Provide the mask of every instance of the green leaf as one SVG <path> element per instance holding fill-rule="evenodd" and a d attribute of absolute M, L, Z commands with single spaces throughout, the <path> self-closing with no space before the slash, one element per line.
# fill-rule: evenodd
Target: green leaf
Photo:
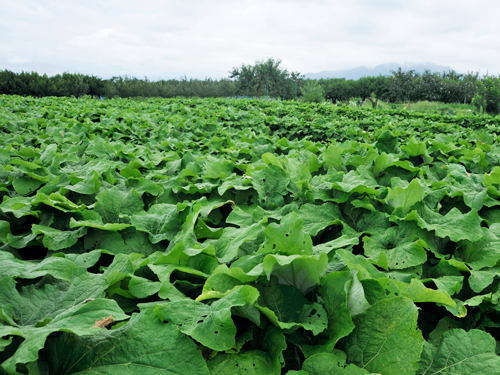
<path fill-rule="evenodd" d="M 14 355 L 0 365 L 9 373 L 15 373 L 16 364 L 24 364 L 38 360 L 38 351 L 44 347 L 46 339 L 51 333 L 59 331 L 65 331 L 72 332 L 78 335 L 91 335 L 103 329 L 96 326 L 96 321 L 112 316 L 114 321 L 129 319 L 118 306 L 114 300 L 98 299 L 86 303 L 77 305 L 59 314 L 45 326 L 38 328 L 32 326 L 21 328 L 17 328 L 4 326 L 0 326 L 0 336 L 12 335 L 24 337 L 25 339 L 14 354 Z"/>
<path fill-rule="evenodd" d="M 359 271 L 357 270 L 351 270 L 352 277 L 347 293 L 347 307 L 350 313 L 351 317 L 353 317 L 356 315 L 364 313 L 370 305 L 366 299 L 364 291 L 363 286 L 358 279 L 357 275 Z"/>
<path fill-rule="evenodd" d="M 258 253 L 277 253 L 285 255 L 308 255 L 312 254 L 312 241 L 310 236 L 303 229 L 303 220 L 297 213 L 293 212 L 283 217 L 280 224 L 270 223 L 264 231 L 266 239 L 261 249 L 259 249 Z"/>
<path fill-rule="evenodd" d="M 88 176 L 80 181 L 73 185 L 68 185 L 64 187 L 67 189 L 73 191 L 80 194 L 88 195 L 92 195 L 98 192 L 100 187 L 101 187 L 101 183 L 99 179 L 99 174 L 95 171 L 91 171 L 91 176 Z"/>
<path fill-rule="evenodd" d="M 120 190 L 115 186 L 111 187 L 111 188 L 101 191 L 96 197 L 97 204 L 95 210 L 102 216 L 104 223 L 123 223 L 125 218 L 141 212 L 144 208 L 144 203 L 139 193 L 132 189 L 125 191 Z"/>
<path fill-rule="evenodd" d="M 265 208 L 270 209 L 279 207 L 283 205 L 284 201 L 283 195 L 287 193 L 286 188 L 289 182 L 289 178 L 284 170 L 274 165 L 270 165 L 252 174 L 252 184 L 259 196 L 259 204 Z"/>
<path fill-rule="evenodd" d="M 373 278 L 377 279 L 386 277 L 386 275 L 378 270 L 375 266 L 368 261 L 368 259 L 361 255 L 355 255 L 350 252 L 343 249 L 339 249 L 336 254 L 345 262 L 349 270 L 357 270 L 359 271 L 357 275 L 360 281 L 369 278 Z"/>
<path fill-rule="evenodd" d="M 494 268 L 484 269 L 480 271 L 472 270 L 470 272 L 470 276 L 468 280 L 470 288 L 476 293 L 480 293 L 487 287 L 492 284 L 496 276 L 500 274 L 500 269 L 497 267 Z"/>
<path fill-rule="evenodd" d="M 497 374 L 500 367 L 500 357 L 495 353 L 496 343 L 494 338 L 486 332 L 474 329 L 467 332 L 461 329 L 452 329 L 441 336 L 439 340 L 430 342 L 425 344 L 419 365 L 421 365 L 416 375 L 432 375 L 436 374 L 445 375 L 463 374 L 486 375 L 492 375 Z"/>
<path fill-rule="evenodd" d="M 418 226 L 429 231 L 434 230 L 437 236 L 443 238 L 447 236 L 453 241 L 457 242 L 461 240 L 468 240 L 474 242 L 482 238 L 484 234 L 481 228 L 481 220 L 475 208 L 466 214 L 462 214 L 459 209 L 455 207 L 450 210 L 447 214 L 443 216 L 438 213 L 431 210 L 424 204 L 420 204 L 417 209 L 410 212 L 404 219 L 407 221 L 417 221 Z"/>
<path fill-rule="evenodd" d="M 171 241 L 175 236 L 181 230 L 183 222 L 183 217 L 180 216 L 177 205 L 169 204 L 155 204 L 149 208 L 148 212 L 143 212 L 137 215 L 131 216 L 131 223 L 135 226 L 137 230 L 148 233 L 150 241 L 155 244 L 163 240 L 167 240 Z"/>
<path fill-rule="evenodd" d="M 480 270 L 486 267 L 494 266 L 500 259 L 500 239 L 495 235 L 491 229 L 483 228 L 481 229 L 484 234 L 484 238 L 474 241 L 464 241 L 463 246 L 461 249 L 457 251 L 457 255 L 470 267 L 475 270 Z M 493 224 L 494 228 L 499 228 L 500 224 Z"/>
<path fill-rule="evenodd" d="M 410 183 L 406 188 L 402 188 L 398 186 L 394 188 L 394 190 L 389 189 L 388 195 L 385 200 L 387 204 L 395 208 L 400 206 L 405 214 L 409 209 L 416 203 L 420 201 L 424 198 L 425 190 L 423 186 L 420 183 L 418 179 L 413 179 Z"/>
<path fill-rule="evenodd" d="M 86 207 L 84 204 L 78 205 L 74 203 L 70 200 L 64 196 L 58 193 L 53 193 L 48 196 L 42 192 L 38 192 L 34 200 L 30 203 L 34 206 L 37 206 L 43 203 L 48 206 L 52 207 L 64 212 L 76 212 L 84 210 Z"/>
<path fill-rule="evenodd" d="M 159 317 L 176 325 L 180 331 L 188 335 L 199 342 L 203 345 L 215 350 L 219 351 L 231 349 L 235 344 L 236 327 L 231 318 L 231 308 L 237 306 L 243 306 L 247 303 L 253 304 L 258 296 L 258 292 L 252 287 L 248 286 L 244 286 L 209 305 L 189 299 L 174 301 L 165 306 L 158 306 L 155 310 Z"/>
<path fill-rule="evenodd" d="M 46 166 L 50 166 L 52 163 L 57 154 L 57 145 L 55 144 L 48 144 L 43 151 L 40 156 L 40 162 Z"/>
<path fill-rule="evenodd" d="M 396 148 L 399 142 L 399 138 L 398 137 L 393 135 L 389 130 L 384 130 L 380 135 L 375 145 L 376 148 L 382 153 L 396 153 Z"/>
<path fill-rule="evenodd" d="M 375 195 L 377 192 L 376 187 L 379 186 L 371 171 L 365 166 L 361 165 L 355 170 L 353 170 L 343 176 L 342 182 L 333 182 L 333 188 L 337 189 L 344 192 L 351 193 L 355 193 Z"/>
<path fill-rule="evenodd" d="M 438 289 L 439 290 L 447 293 L 451 296 L 460 292 L 463 286 L 463 282 L 464 278 L 463 276 L 444 276 L 433 280 L 433 281 Z M 471 281 L 469 277 L 469 285 Z"/>
<path fill-rule="evenodd" d="M 80 337 L 67 333 L 57 337 L 49 339 L 43 353 L 50 373 L 65 375 L 74 374 L 89 375 L 98 373 L 112 375 L 117 374 L 155 375 L 176 374 L 209 375 L 208 369 L 202 356 L 195 343 L 179 331 L 174 325 L 161 323 L 152 310 L 146 310 L 132 317 L 129 322 L 117 329 L 101 331 L 92 336 Z"/>
<path fill-rule="evenodd" d="M 417 321 L 418 313 L 417 308 L 412 301 L 404 297 L 385 299 L 380 301 L 368 308 L 364 314 L 357 315 L 353 319 L 356 328 L 348 337 L 346 343 L 346 349 L 348 361 L 373 373 L 380 373 L 386 375 L 413 375 L 418 368 L 418 363 L 424 342 L 421 332 L 417 328 Z"/>
<path fill-rule="evenodd" d="M 238 228 L 230 227 L 225 227 L 221 236 L 214 244 L 219 262 L 224 263 L 232 261 L 238 254 L 238 250 L 244 242 L 255 240 L 263 228 L 263 223 L 268 220 L 264 218 L 263 222 L 255 223 L 247 227 Z"/>
<path fill-rule="evenodd" d="M 136 297 L 142 299 L 150 296 L 156 293 L 160 290 L 161 284 L 160 282 L 152 281 L 135 275 L 131 275 L 131 278 L 128 285 L 128 290 Z"/>
<path fill-rule="evenodd" d="M 32 233 L 37 235 L 42 234 L 44 235 L 43 240 L 43 244 L 47 249 L 52 250 L 59 250 L 67 248 L 72 246 L 77 243 L 78 239 L 83 236 L 87 233 L 87 228 L 83 227 L 73 231 L 63 231 L 50 227 L 39 225 L 32 225 Z"/>
<path fill-rule="evenodd" d="M 128 252 L 129 250 L 125 245 L 124 241 L 122 237 L 118 232 L 107 229 L 106 230 L 102 230 L 95 228 L 90 228 L 87 235 L 84 238 L 84 247 L 88 250 L 92 250 L 101 249 L 106 250 L 113 254 L 117 254 L 124 253 Z"/>
<path fill-rule="evenodd" d="M 74 267 L 76 266 L 75 263 L 68 259 L 59 257 L 49 257 L 37 263 L 16 259 L 10 252 L 0 251 L 0 277 L 9 276 L 14 278 L 33 279 L 51 274 L 54 278 L 71 281 Z"/>
<path fill-rule="evenodd" d="M 322 230 L 329 226 L 342 224 L 341 220 L 342 218 L 338 205 L 330 202 L 321 205 L 311 204 L 303 204 L 297 213 L 303 219 L 303 230 L 311 236 L 315 236 Z"/>
<path fill-rule="evenodd" d="M 321 305 L 316 303 L 312 304 L 294 286 L 280 285 L 274 277 L 269 283 L 263 284 L 258 284 L 258 289 L 260 293 L 257 307 L 273 324 L 282 329 L 289 329 L 301 327 L 312 332 L 314 336 L 325 330 L 328 320 L 326 312 Z"/>
<path fill-rule="evenodd" d="M 432 289 L 426 288 L 420 280 L 412 278 L 409 284 L 394 280 L 390 281 L 396 285 L 402 296 L 408 297 L 414 302 L 433 302 L 438 303 L 452 307 L 456 307 L 455 301 L 449 296 L 447 292 L 436 291 Z"/>
<path fill-rule="evenodd" d="M 364 369 L 362 369 L 353 364 L 346 365 L 345 359 L 340 357 L 333 353 L 319 353 L 308 358 L 303 362 L 302 370 L 307 372 L 308 375 L 360 375 L 369 374 L 369 372 Z"/>
<path fill-rule="evenodd" d="M 231 374 L 260 375 L 264 374 L 275 375 L 279 375 L 281 372 L 281 368 L 276 366 L 275 361 L 265 352 L 258 350 L 253 350 L 242 353 L 234 354 L 219 353 L 214 359 L 208 361 L 208 367 L 210 371 L 210 375 L 227 375 Z"/>
<path fill-rule="evenodd" d="M 130 224 L 124 224 L 108 223 L 104 224 L 101 217 L 97 212 L 93 211 L 84 211 L 80 213 L 82 214 L 83 220 L 76 220 L 72 216 L 69 224 L 70 228 L 86 227 L 98 229 L 108 231 L 119 231 L 130 227 Z"/>
<path fill-rule="evenodd" d="M 500 168 L 499 166 L 495 166 L 491 171 L 490 173 L 485 173 L 483 176 L 483 180 L 482 182 L 484 186 L 500 185 Z"/>
<path fill-rule="evenodd" d="M 343 168 L 343 164 L 342 157 L 341 155 L 344 150 L 343 147 L 336 145 L 331 145 L 326 149 L 324 150 L 322 154 L 323 158 L 327 165 L 331 166 L 337 170 L 342 170 Z"/>
<path fill-rule="evenodd" d="M 264 257 L 263 264 L 264 271 L 269 281 L 272 274 L 277 277 L 280 284 L 291 285 L 295 287 L 305 294 L 311 289 L 320 284 L 320 277 L 324 275 L 327 269 L 328 262 L 328 258 L 326 254 L 320 254 L 320 256 L 295 255 L 287 256 L 269 254 Z"/>
<path fill-rule="evenodd" d="M 417 228 L 415 224 L 410 222 L 400 222 L 398 226 L 388 228 L 384 234 L 363 238 L 365 255 L 372 258 L 377 261 L 383 253 L 386 256 L 389 269 L 403 269 L 420 265 L 424 263 L 427 259 L 427 253 L 425 249 L 427 245 L 423 240 L 416 238 L 418 234 Z"/>
<path fill-rule="evenodd" d="M 17 193 L 22 196 L 28 195 L 32 193 L 38 189 L 42 184 L 43 186 L 43 182 L 29 177 L 18 177 L 13 181 L 12 185 Z"/>
<path fill-rule="evenodd" d="M 491 198 L 488 194 L 488 189 L 485 188 L 482 183 L 482 176 L 468 173 L 463 165 L 453 164 L 449 164 L 448 167 L 450 171 L 450 177 L 447 179 L 449 183 L 448 186 L 450 197 L 462 196 L 466 205 L 479 211 L 484 205 L 488 206 L 497 205 L 497 201 Z"/>
<path fill-rule="evenodd" d="M 62 312 L 88 300 L 104 297 L 104 290 L 107 285 L 105 279 L 100 275 L 88 273 L 83 267 L 77 267 L 73 269 L 72 278 L 70 282 L 60 282 L 56 284 L 30 285 L 25 286 L 17 290 L 13 280 L 9 278 L 4 278 L 0 279 L 0 287 L 3 292 L 0 296 L 0 305 L 12 304 L 15 318 L 19 325 L 33 325 L 45 319 L 53 319 Z"/>
<path fill-rule="evenodd" d="M 408 155 L 413 157 L 421 155 L 427 155 L 427 150 L 426 146 L 424 142 L 420 142 L 415 139 L 415 137 L 411 137 L 411 138 L 407 145 L 403 145 L 402 144 L 401 149 L 407 153 Z"/>
<path fill-rule="evenodd" d="M 24 216 L 32 215 L 33 216 L 38 217 L 40 211 L 33 211 L 31 203 L 33 198 L 23 197 L 19 197 L 9 198 L 6 196 L 4 196 L 3 201 L 0 205 L 0 210 L 4 213 L 12 213 L 16 218 L 20 218 Z"/>

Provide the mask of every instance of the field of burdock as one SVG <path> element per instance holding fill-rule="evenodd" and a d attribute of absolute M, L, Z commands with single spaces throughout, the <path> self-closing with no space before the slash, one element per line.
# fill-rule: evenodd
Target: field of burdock
<path fill-rule="evenodd" d="M 500 119 L 473 115 L 445 116 L 407 111 L 296 103 L 222 99 L 154 99 L 143 101 L 0 96 L 0 374 L 117 374 L 164 375 L 169 374 L 408 375 L 457 374 L 498 375 L 500 370 Z"/>

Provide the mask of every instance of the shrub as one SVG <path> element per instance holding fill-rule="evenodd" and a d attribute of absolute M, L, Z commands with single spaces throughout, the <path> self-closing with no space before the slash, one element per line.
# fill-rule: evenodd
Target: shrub
<path fill-rule="evenodd" d="M 492 77 L 486 77 L 481 81 L 477 81 L 477 90 L 475 95 L 472 100 L 472 104 L 476 106 L 480 111 L 484 111 L 491 114 L 498 114 L 500 111 L 500 79 Z"/>
<path fill-rule="evenodd" d="M 316 81 L 308 80 L 301 89 L 302 95 L 302 99 L 304 102 L 315 103 L 319 103 L 325 101 L 324 94 L 324 90 L 322 86 Z"/>

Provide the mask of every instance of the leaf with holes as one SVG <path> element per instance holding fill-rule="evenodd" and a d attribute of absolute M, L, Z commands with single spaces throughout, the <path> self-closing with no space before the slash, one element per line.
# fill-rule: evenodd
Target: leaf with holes
<path fill-rule="evenodd" d="M 266 238 L 261 250 L 260 248 L 258 253 L 275 253 L 285 255 L 308 255 L 312 254 L 312 241 L 310 235 L 303 230 L 303 220 L 297 213 L 293 212 L 283 217 L 280 224 L 270 223 L 264 231 L 264 233 Z"/>
<path fill-rule="evenodd" d="M 216 301 L 209 305 L 196 301 L 188 299 L 175 301 L 170 303 L 165 306 L 157 306 L 155 310 L 157 314 L 162 320 L 170 322 L 177 325 L 178 329 L 204 345 L 214 350 L 221 351 L 233 348 L 235 344 L 236 327 L 231 318 L 231 308 L 238 306 L 243 306 L 248 303 L 253 304 L 259 295 L 255 288 L 248 286 L 243 286 L 224 297 Z"/>

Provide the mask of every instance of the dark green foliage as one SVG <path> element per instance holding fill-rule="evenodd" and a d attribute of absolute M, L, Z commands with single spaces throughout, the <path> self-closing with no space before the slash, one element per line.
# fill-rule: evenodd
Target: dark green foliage
<path fill-rule="evenodd" d="M 208 78 L 204 80 L 182 78 L 178 80 L 168 80 L 150 81 L 146 78 L 142 80 L 134 77 L 117 77 L 107 80 L 94 76 L 79 74 L 64 73 L 53 76 L 41 75 L 35 72 L 30 72 L 15 73 L 8 70 L 0 71 L 0 94 L 40 97 L 52 96 L 63 97 L 80 97 L 87 95 L 94 97 L 105 97 L 109 98 L 116 97 L 128 98 L 145 97 L 161 97 L 165 98 L 182 97 L 229 97 L 235 94 L 236 83 L 229 79 L 212 80 Z"/>
<path fill-rule="evenodd" d="M 500 78 L 486 77 L 482 81 L 477 82 L 477 90 L 476 94 L 473 99 L 472 103 L 479 109 L 491 114 L 498 114 L 500 111 Z"/>
<path fill-rule="evenodd" d="M 446 103 L 470 103 L 476 91 L 476 83 L 481 81 L 478 73 L 459 74 L 454 71 L 439 73 L 427 71 L 421 74 L 414 71 L 393 71 L 393 76 L 363 77 L 358 80 L 334 79 L 324 79 L 318 80 L 325 90 L 325 97 L 334 102 L 346 102 L 353 98 L 360 98 L 372 101 L 373 105 L 377 98 L 387 102 L 438 101 Z"/>
<path fill-rule="evenodd" d="M 0 72 L 0 94 L 16 95 L 40 97 L 49 96 L 66 96 L 68 97 L 73 96 L 78 98 L 84 95 L 96 96 L 96 97 L 104 95 L 105 81 L 98 77 L 79 74 L 64 73 L 49 77 L 46 75 L 40 75 L 35 72 L 30 72 L 15 73 L 11 71 L 5 70 Z"/>
<path fill-rule="evenodd" d="M 302 97 L 302 101 L 310 103 L 320 103 L 324 101 L 324 90 L 322 86 L 315 81 L 310 80 L 305 82 L 305 83 L 301 89 Z"/>
<path fill-rule="evenodd" d="M 234 95 L 236 90 L 236 83 L 229 79 L 212 80 L 209 77 L 204 80 L 182 78 L 178 80 L 168 80 L 150 81 L 146 78 L 143 80 L 133 77 L 119 77 L 114 77 L 106 83 L 105 91 L 104 95 L 109 98 L 115 97 L 128 98 L 145 97 L 159 97 L 163 98 L 186 97 L 197 97 L 201 98 L 218 97 L 229 97 Z"/>
<path fill-rule="evenodd" d="M 248 65 L 242 64 L 242 66 L 233 68 L 230 72 L 229 78 L 235 78 L 237 85 L 236 94 L 245 96 L 258 97 L 268 96 L 274 98 L 291 99 L 295 98 L 295 89 L 297 82 L 301 76 L 299 72 L 289 72 L 281 67 L 281 60 L 275 60 L 271 58 L 265 61 L 258 61 L 253 65 Z"/>

